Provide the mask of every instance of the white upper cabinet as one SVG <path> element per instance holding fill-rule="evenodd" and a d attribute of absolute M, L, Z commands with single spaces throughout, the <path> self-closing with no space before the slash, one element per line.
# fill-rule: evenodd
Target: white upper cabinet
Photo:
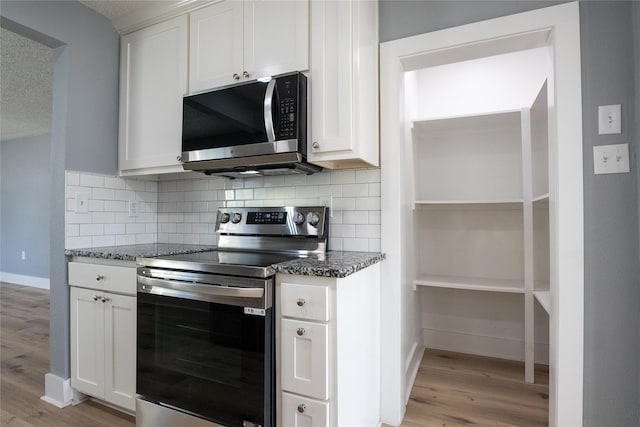
<path fill-rule="evenodd" d="M 119 152 L 119 168 L 122 175 L 179 171 L 182 170 L 179 159 L 181 150 L 182 108 L 182 97 L 187 91 L 188 20 L 186 16 L 181 16 L 123 36 L 121 42 Z"/>
<path fill-rule="evenodd" d="M 190 16 L 190 55 L 189 92 L 191 93 L 248 80 L 294 71 L 308 70 L 309 10 L 309 1 L 250 0 L 244 1 L 226 0 L 193 12 Z"/>
<path fill-rule="evenodd" d="M 357 1 L 311 0 L 311 56 L 310 60 L 311 140 L 309 147 L 308 158 L 311 162 L 330 169 L 379 166 L 378 97 L 378 1 Z"/>

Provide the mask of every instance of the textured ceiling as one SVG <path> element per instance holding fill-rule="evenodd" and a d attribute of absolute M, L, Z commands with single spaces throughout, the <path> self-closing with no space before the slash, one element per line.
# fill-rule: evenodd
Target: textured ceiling
<path fill-rule="evenodd" d="M 80 2 L 104 16 L 113 21 L 121 17 L 131 13 L 151 6 L 155 3 L 160 3 L 168 1 L 166 0 L 131 0 L 127 1 L 121 0 L 79 0 Z"/>
<path fill-rule="evenodd" d="M 53 57 L 53 50 L 43 45 L 1 27 L 0 32 L 0 140 L 6 140 L 49 133 L 51 128 Z"/>

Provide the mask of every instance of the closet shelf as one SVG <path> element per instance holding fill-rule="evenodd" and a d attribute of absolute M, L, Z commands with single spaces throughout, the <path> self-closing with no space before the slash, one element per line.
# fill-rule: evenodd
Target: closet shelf
<path fill-rule="evenodd" d="M 495 199 L 491 200 L 487 199 L 483 200 L 439 200 L 431 199 L 429 200 L 415 200 L 414 205 L 415 209 L 434 207 L 467 207 L 472 208 L 493 207 L 517 209 L 521 209 L 523 205 L 523 199 Z"/>
<path fill-rule="evenodd" d="M 429 275 L 418 275 L 414 282 L 418 286 L 435 287 L 478 291 L 514 293 L 524 294 L 524 285 L 522 281 L 502 279 L 495 279 L 453 276 Z"/>
<path fill-rule="evenodd" d="M 532 201 L 532 202 L 536 203 L 537 202 L 547 202 L 548 204 L 549 198 L 549 193 L 544 193 L 546 194 L 543 194 L 533 198 Z"/>
<path fill-rule="evenodd" d="M 550 314 L 550 291 L 534 291 L 534 295 L 536 299 L 547 313 L 548 314 Z"/>

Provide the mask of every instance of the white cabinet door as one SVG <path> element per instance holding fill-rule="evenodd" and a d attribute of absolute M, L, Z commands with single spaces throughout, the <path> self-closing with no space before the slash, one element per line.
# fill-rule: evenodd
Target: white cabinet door
<path fill-rule="evenodd" d="M 305 0 L 246 0 L 244 4 L 245 9 L 244 54 L 244 65 L 243 72 L 247 71 L 247 78 L 252 79 L 280 74 L 293 71 L 302 71 L 308 69 L 309 35 L 309 2 Z"/>
<path fill-rule="evenodd" d="M 135 412 L 136 359 L 136 297 L 105 293 L 104 313 L 105 319 L 104 337 L 105 341 L 105 400 Z"/>
<path fill-rule="evenodd" d="M 379 166 L 378 105 L 378 56 L 377 1 L 364 1 L 312 0 L 311 5 L 311 30 L 310 81 L 312 141 L 309 145 L 308 157 L 311 162 L 329 168 Z"/>
<path fill-rule="evenodd" d="M 283 427 L 329 427 L 329 402 L 319 401 L 284 392 L 282 394 L 282 421 Z"/>
<path fill-rule="evenodd" d="M 243 67 L 243 39 L 244 35 L 243 10 L 243 1 L 226 0 L 193 12 L 190 16 L 190 32 L 189 47 L 190 59 L 189 82 L 189 92 L 191 93 L 238 82 L 242 79 Z"/>
<path fill-rule="evenodd" d="M 187 91 L 188 20 L 186 16 L 181 16 L 124 36 L 121 41 L 119 161 L 119 167 L 121 171 L 169 167 L 180 170 L 179 156 L 181 152 L 182 106 L 182 97 Z"/>
<path fill-rule="evenodd" d="M 329 398 L 328 342 L 329 338 L 329 328 L 327 324 L 314 323 L 289 319 L 282 319 L 281 324 L 281 371 L 282 389 L 325 400 Z"/>
<path fill-rule="evenodd" d="M 81 392 L 100 398 L 104 398 L 104 380 L 105 376 L 104 367 L 104 308 L 100 298 L 104 294 L 99 291 L 71 287 L 70 294 L 70 313 L 71 383 L 72 387 Z"/>

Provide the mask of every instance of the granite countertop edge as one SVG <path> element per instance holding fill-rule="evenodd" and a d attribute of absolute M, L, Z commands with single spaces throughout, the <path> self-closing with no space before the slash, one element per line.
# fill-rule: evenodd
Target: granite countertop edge
<path fill-rule="evenodd" d="M 324 254 L 312 255 L 302 258 L 297 258 L 269 266 L 269 274 L 277 273 L 320 277 L 343 278 L 384 260 L 386 257 L 384 253 L 371 252 L 329 251 Z M 213 246 L 174 244 L 142 244 L 140 245 L 129 245 L 106 247 L 71 249 L 65 249 L 65 255 L 69 257 L 83 257 L 124 261 L 134 261 L 138 258 L 145 257 L 154 257 L 212 251 L 217 248 Z"/>

